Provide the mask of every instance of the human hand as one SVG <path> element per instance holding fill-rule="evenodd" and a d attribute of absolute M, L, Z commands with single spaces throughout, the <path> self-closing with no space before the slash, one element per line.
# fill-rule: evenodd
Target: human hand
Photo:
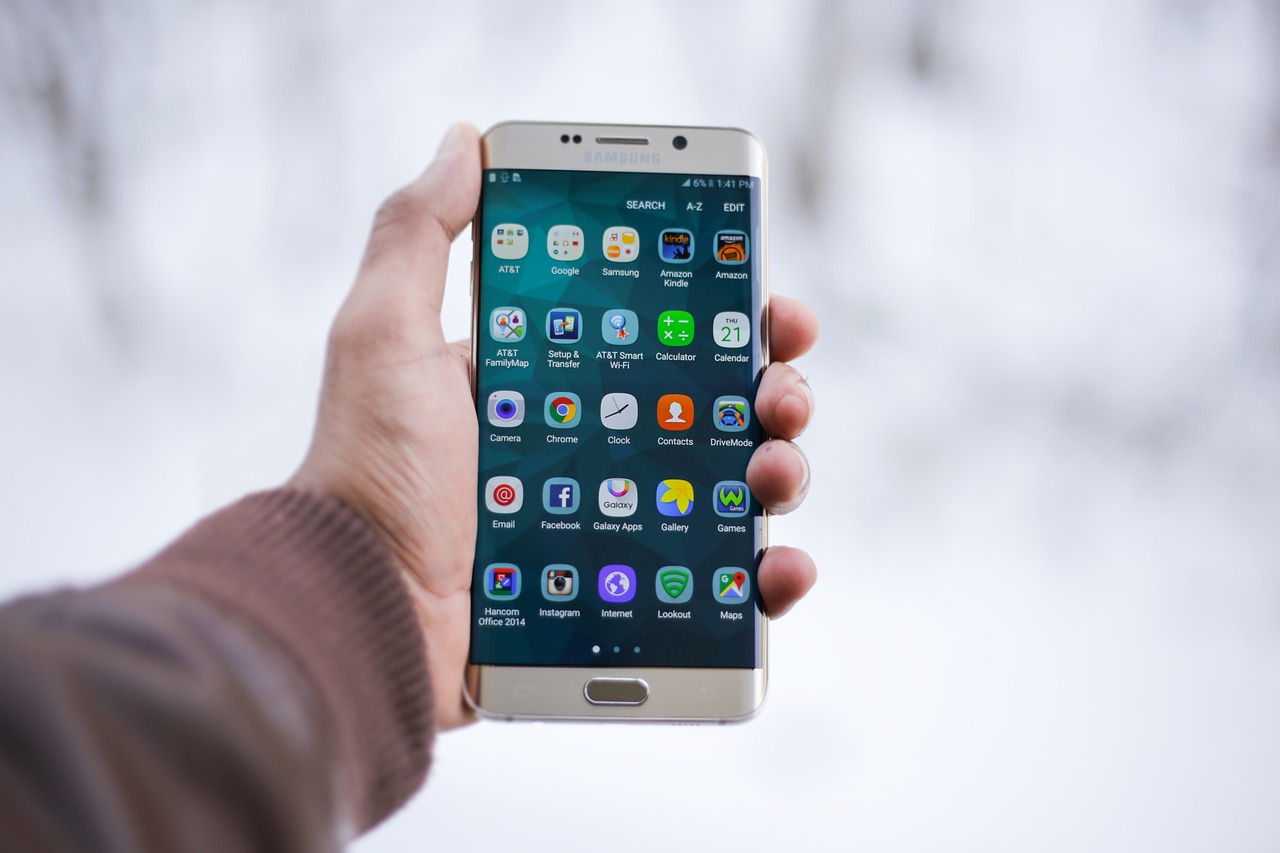
<path fill-rule="evenodd" d="M 440 315 L 451 242 L 474 218 L 480 191 L 479 137 L 474 127 L 457 124 L 445 137 L 433 163 L 418 179 L 389 198 L 378 211 L 357 278 L 331 329 L 318 417 L 312 444 L 290 485 L 337 497 L 363 517 L 385 539 L 406 581 L 422 625 L 439 731 L 470 722 L 474 717 L 461 694 L 469 639 L 471 581 L 477 523 L 478 429 L 469 378 L 470 344 L 445 341 Z M 799 302 L 774 296 L 770 304 L 770 346 L 773 359 L 757 394 L 757 416 L 772 438 L 756 450 L 748 467 L 747 482 L 753 494 L 773 513 L 788 512 L 799 504 L 808 488 L 808 461 L 790 441 L 805 428 L 813 410 L 813 397 L 800 375 L 785 362 L 806 352 L 817 339 L 817 318 Z M 775 618 L 788 610 L 812 585 L 817 574 L 809 555 L 798 549 L 772 546 L 763 557 L 757 581 L 767 610 Z"/>

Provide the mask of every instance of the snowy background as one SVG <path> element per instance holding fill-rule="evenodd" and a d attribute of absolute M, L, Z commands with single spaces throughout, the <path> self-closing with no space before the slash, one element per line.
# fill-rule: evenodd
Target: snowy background
<path fill-rule="evenodd" d="M 757 722 L 722 729 L 484 724 L 440 738 L 427 791 L 356 847 L 358 853 L 431 849 L 686 850 L 1277 850 L 1280 836 L 1280 1 L 1152 0 L 1137 2 L 513 3 L 0 0 L 0 594 L 104 578 L 144 558 L 202 514 L 291 474 L 307 445 L 328 324 L 350 282 L 376 204 L 423 167 L 449 122 L 519 118 L 742 125 L 760 134 L 772 155 L 771 288 L 810 300 L 826 321 L 820 347 L 798 363 L 819 394 L 819 417 L 801 441 L 815 467 L 809 503 L 773 526 L 775 541 L 810 548 L 823 574 L 811 597 L 772 629 L 772 695 Z M 460 337 L 468 319 L 465 241 L 455 255 L 445 316 Z"/>

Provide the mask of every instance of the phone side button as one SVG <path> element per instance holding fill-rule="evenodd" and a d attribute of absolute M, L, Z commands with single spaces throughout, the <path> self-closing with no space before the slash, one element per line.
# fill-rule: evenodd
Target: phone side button
<path fill-rule="evenodd" d="M 590 679 L 584 686 L 584 695 L 588 702 L 598 705 L 639 705 L 644 703 L 649 695 L 649 686 L 644 680 L 636 678 L 601 678 Z"/>

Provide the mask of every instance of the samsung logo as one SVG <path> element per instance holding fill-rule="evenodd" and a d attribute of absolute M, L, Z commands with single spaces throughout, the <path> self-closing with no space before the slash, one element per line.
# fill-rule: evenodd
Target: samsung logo
<path fill-rule="evenodd" d="M 612 164 L 629 165 L 636 164 L 661 165 L 661 155 L 656 153 L 626 152 L 598 151 L 584 151 L 585 162 L 589 164 Z"/>

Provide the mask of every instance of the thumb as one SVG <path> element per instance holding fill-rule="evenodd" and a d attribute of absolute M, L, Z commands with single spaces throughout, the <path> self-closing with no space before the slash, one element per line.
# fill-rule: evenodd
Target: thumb
<path fill-rule="evenodd" d="M 351 299 L 398 313 L 403 319 L 419 321 L 438 317 L 442 301 L 451 241 L 474 219 L 480 188 L 479 133 L 472 125 L 461 123 L 454 125 L 445 136 L 432 163 L 417 179 L 385 200 L 377 214 Z"/>

